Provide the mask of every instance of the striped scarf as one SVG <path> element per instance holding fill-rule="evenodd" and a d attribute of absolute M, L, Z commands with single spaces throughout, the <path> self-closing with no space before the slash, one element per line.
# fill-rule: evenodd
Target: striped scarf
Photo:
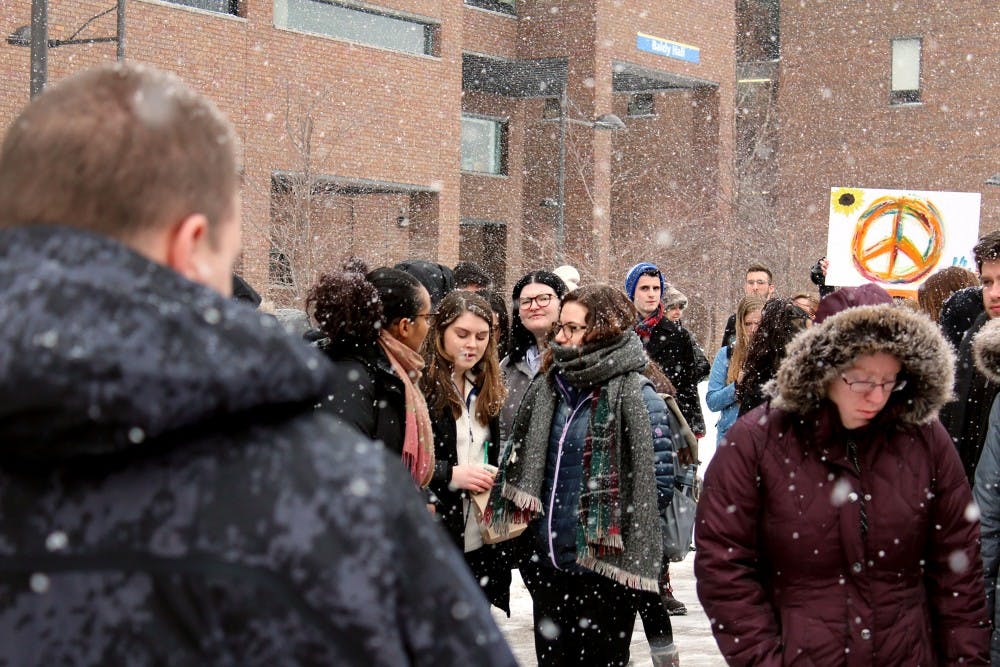
<path fill-rule="evenodd" d="M 599 347 L 568 348 L 552 345 L 554 371 L 536 377 L 526 391 L 511 428 L 511 435 L 502 453 L 497 481 L 493 488 L 484 520 L 501 533 L 512 523 L 531 520 L 542 514 L 541 494 L 552 422 L 559 398 L 554 384 L 556 372 L 574 387 L 591 390 L 591 413 L 585 445 L 576 538 L 577 564 L 631 588 L 656 592 L 662 552 L 649 413 L 642 392 L 647 380 L 639 374 L 649 361 L 637 336 L 632 331 Z"/>

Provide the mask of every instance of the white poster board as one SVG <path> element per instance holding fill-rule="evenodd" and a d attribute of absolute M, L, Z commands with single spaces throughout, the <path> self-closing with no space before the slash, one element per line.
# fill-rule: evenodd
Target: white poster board
<path fill-rule="evenodd" d="M 826 283 L 833 286 L 855 286 L 872 281 L 895 294 L 915 291 L 936 270 L 955 265 L 976 271 L 971 252 L 979 237 L 980 193 L 938 192 L 831 187 L 827 255 L 829 262 Z"/>

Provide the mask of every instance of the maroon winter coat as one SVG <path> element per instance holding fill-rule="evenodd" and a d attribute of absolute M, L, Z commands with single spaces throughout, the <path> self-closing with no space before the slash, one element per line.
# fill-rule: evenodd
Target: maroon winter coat
<path fill-rule="evenodd" d="M 953 443 L 934 415 L 950 391 L 951 356 L 929 319 L 886 306 L 848 310 L 795 339 L 771 392 L 777 397 L 737 420 L 707 470 L 697 518 L 695 570 L 701 599 L 722 652 L 732 665 L 988 665 L 989 636 L 975 511 L 970 511 L 971 493 Z M 836 407 L 825 398 L 825 386 L 856 357 L 876 351 L 885 351 L 900 359 L 907 386 L 895 395 L 872 424 L 849 432 L 841 425 Z M 846 443 L 849 436 L 856 440 L 861 474 L 847 460 Z M 869 518 L 867 537 L 861 537 L 861 507 Z"/>

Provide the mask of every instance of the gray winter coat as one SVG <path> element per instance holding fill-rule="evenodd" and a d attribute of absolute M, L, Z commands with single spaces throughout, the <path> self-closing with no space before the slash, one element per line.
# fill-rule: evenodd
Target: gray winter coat
<path fill-rule="evenodd" d="M 1000 666 L 1000 617 L 996 604 L 1000 576 L 1000 396 L 992 404 L 984 447 L 975 472 L 974 497 L 980 509 L 981 546 L 988 610 L 993 626 L 991 638 L 991 664 Z M 1000 321 L 992 321 L 983 327 L 974 344 L 974 350 L 976 366 L 992 383 L 1000 382 Z"/>
<path fill-rule="evenodd" d="M 428 515 L 402 466 L 380 447 L 314 407 L 327 390 L 331 368 L 319 352 L 285 333 L 277 323 L 105 238 L 67 229 L 38 227 L 0 231 L 0 555 L 0 665 L 515 665 L 461 556 Z"/>
<path fill-rule="evenodd" d="M 510 429 L 524 393 L 536 374 L 532 373 L 528 364 L 523 358 L 519 361 L 512 363 L 508 355 L 501 361 L 500 365 L 507 391 L 507 396 L 500 417 L 500 430 L 501 442 L 505 442 L 510 434 Z"/>

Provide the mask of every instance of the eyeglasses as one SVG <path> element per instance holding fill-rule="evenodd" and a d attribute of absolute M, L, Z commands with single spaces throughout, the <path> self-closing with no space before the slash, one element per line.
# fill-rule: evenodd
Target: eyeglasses
<path fill-rule="evenodd" d="M 869 394 L 877 388 L 881 388 L 886 393 L 891 393 L 900 391 L 905 387 L 907 383 L 905 379 L 896 379 L 890 380 L 880 383 L 869 381 L 851 381 L 841 374 L 841 378 L 851 391 L 858 394 Z"/>
<path fill-rule="evenodd" d="M 428 325 L 432 324 L 437 316 L 437 312 L 427 312 L 429 313 L 417 314 L 410 320 L 422 317 L 426 318 Z"/>
<path fill-rule="evenodd" d="M 580 325 L 572 323 L 560 323 L 558 322 L 553 325 L 553 335 L 558 335 L 561 331 L 567 339 L 571 339 L 578 333 L 587 331 L 590 327 Z"/>
<path fill-rule="evenodd" d="M 548 306 L 555 297 L 555 294 L 545 293 L 544 294 L 540 294 L 533 297 L 523 297 L 519 299 L 519 306 L 523 309 L 529 309 L 534 302 L 539 308 L 544 308 Z"/>

